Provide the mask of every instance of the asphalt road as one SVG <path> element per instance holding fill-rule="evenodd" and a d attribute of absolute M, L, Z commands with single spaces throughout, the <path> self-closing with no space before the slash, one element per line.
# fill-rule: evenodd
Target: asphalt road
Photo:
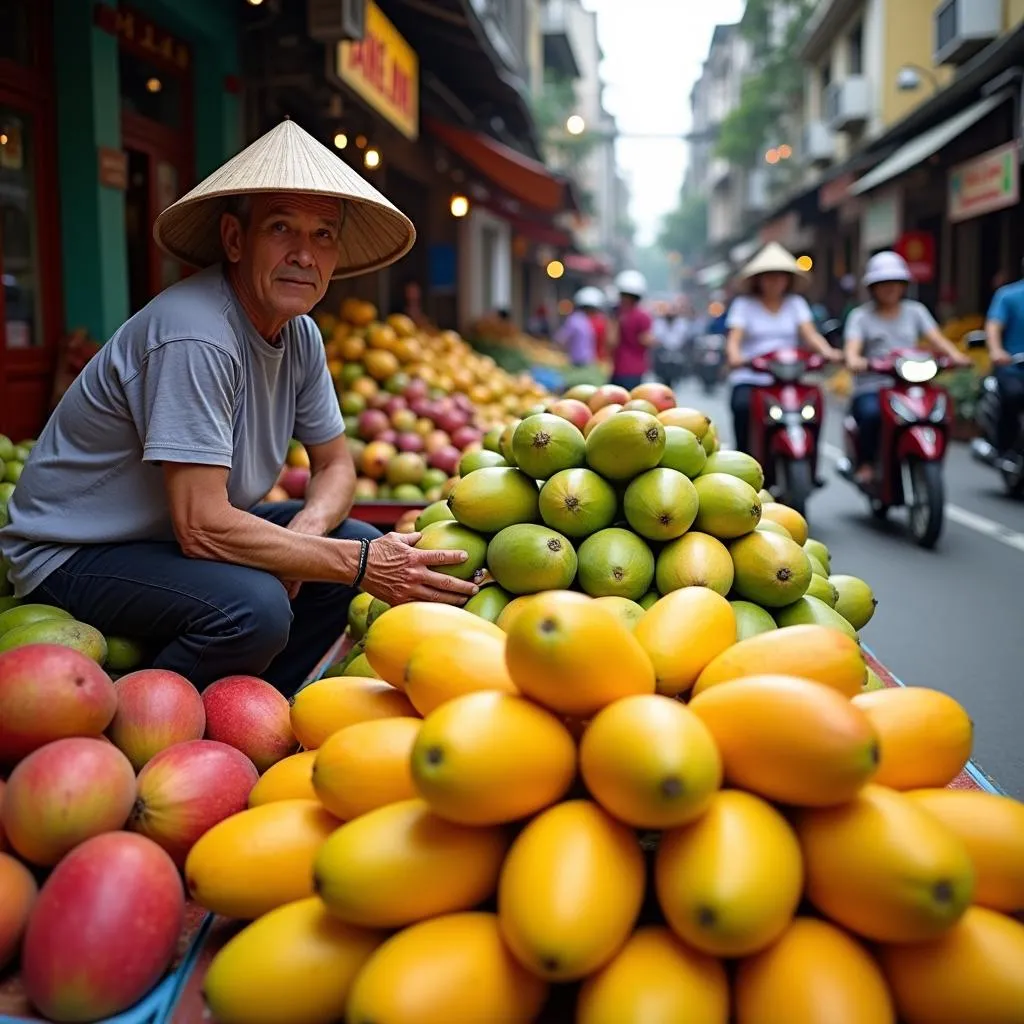
<path fill-rule="evenodd" d="M 860 576 L 871 584 L 880 605 L 861 637 L 887 669 L 906 682 L 949 692 L 967 708 L 976 726 L 974 761 L 997 785 L 1015 797 L 1024 799 L 1024 632 L 1021 628 L 1024 599 L 1024 502 L 1004 497 L 998 473 L 974 462 L 965 444 L 954 444 L 946 463 L 946 525 L 935 551 L 923 551 L 910 538 L 902 512 L 891 512 L 890 523 L 877 524 L 859 492 L 835 473 L 832 463 L 841 452 L 842 403 L 835 402 L 826 414 L 823 474 L 828 484 L 812 496 L 808 510 L 812 534 L 829 546 L 834 570 Z M 726 387 L 710 398 L 693 381 L 686 381 L 677 390 L 680 403 L 702 409 L 719 424 L 723 440 L 732 440 Z"/>

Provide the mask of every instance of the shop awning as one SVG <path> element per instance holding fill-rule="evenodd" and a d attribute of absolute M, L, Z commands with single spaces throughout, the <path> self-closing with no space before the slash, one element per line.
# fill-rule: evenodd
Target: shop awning
<path fill-rule="evenodd" d="M 568 252 L 563 258 L 563 262 L 567 270 L 576 273 L 586 275 L 606 275 L 610 273 L 611 268 L 608 262 L 592 255 L 582 253 Z"/>
<path fill-rule="evenodd" d="M 726 262 L 720 262 L 697 271 L 696 278 L 699 284 L 705 287 L 714 288 L 718 287 L 725 283 L 731 275 L 732 269 L 730 264 Z"/>
<path fill-rule="evenodd" d="M 885 160 L 858 180 L 849 191 L 853 195 L 861 195 L 873 190 L 917 166 L 941 150 L 1005 101 L 1012 95 L 1008 92 L 999 92 L 983 99 L 904 144 Z"/>
<path fill-rule="evenodd" d="M 525 205 L 550 213 L 572 208 L 574 204 L 568 184 L 564 179 L 552 173 L 541 163 L 523 155 L 482 133 L 429 118 L 425 123 L 432 134 L 504 192 Z"/>

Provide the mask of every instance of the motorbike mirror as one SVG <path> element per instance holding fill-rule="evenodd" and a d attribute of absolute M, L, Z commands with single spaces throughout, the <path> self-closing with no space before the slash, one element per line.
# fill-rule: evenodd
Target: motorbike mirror
<path fill-rule="evenodd" d="M 987 347 L 987 339 L 985 331 L 981 330 L 975 330 L 969 332 L 964 336 L 964 340 L 968 349 L 978 349 Z"/>

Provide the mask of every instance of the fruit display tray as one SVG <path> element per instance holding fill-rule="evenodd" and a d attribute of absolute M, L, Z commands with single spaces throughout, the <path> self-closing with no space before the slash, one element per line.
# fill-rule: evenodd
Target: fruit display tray
<path fill-rule="evenodd" d="M 358 502 L 354 504 L 350 514 L 352 518 L 378 527 L 393 528 L 405 513 L 414 511 L 418 513 L 424 506 L 420 504 L 412 504 L 395 501 L 378 501 Z"/>
<path fill-rule="evenodd" d="M 204 1024 L 208 1021 L 202 996 L 202 986 L 208 966 L 218 951 L 243 925 L 238 922 L 217 917 L 190 903 L 186 909 L 186 921 L 180 941 L 177 960 L 172 970 L 154 990 L 130 1010 L 105 1020 L 100 1024 Z M 0 1024 L 46 1024 L 45 1020 L 34 1015 L 28 1004 L 16 974 L 5 978 L 0 975 Z M 974 764 L 970 762 L 950 785 L 952 789 L 985 791 L 1000 794 L 1004 792 Z M 564 1007 L 559 992 L 555 994 L 545 1016 L 552 1024 L 572 1018 L 571 991 L 566 989 Z M 306 683 L 320 679 L 327 667 L 341 656 L 348 642 L 344 635 L 325 655 Z M 903 686 L 902 682 L 882 665 L 869 649 L 864 647 L 868 663 L 887 687 Z"/>

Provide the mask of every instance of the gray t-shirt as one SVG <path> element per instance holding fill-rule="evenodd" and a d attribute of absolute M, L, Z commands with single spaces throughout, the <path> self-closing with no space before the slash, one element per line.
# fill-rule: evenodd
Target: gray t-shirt
<path fill-rule="evenodd" d="M 163 461 L 228 467 L 228 495 L 232 506 L 248 510 L 274 485 L 292 437 L 312 446 L 340 437 L 344 428 L 318 328 L 310 317 L 300 316 L 288 322 L 272 345 L 256 333 L 219 266 L 196 274 L 165 290 L 123 325 L 84 369 L 60 402 L 35 445 L 9 506 L 10 522 L 0 533 L 0 549 L 12 564 L 10 575 L 19 597 L 29 593 L 84 545 L 138 541 L 173 541 L 174 536 L 160 465 Z"/>
<path fill-rule="evenodd" d="M 915 348 L 921 337 L 937 326 L 935 319 L 922 303 L 911 300 L 902 300 L 896 317 L 881 317 L 872 301 L 853 309 L 847 320 L 844 333 L 845 341 L 858 340 L 862 341 L 864 358 L 871 359 L 883 358 L 886 354 L 898 350 Z M 862 394 L 874 392 L 887 385 L 890 381 L 884 375 L 869 373 L 857 374 L 853 394 Z"/>

